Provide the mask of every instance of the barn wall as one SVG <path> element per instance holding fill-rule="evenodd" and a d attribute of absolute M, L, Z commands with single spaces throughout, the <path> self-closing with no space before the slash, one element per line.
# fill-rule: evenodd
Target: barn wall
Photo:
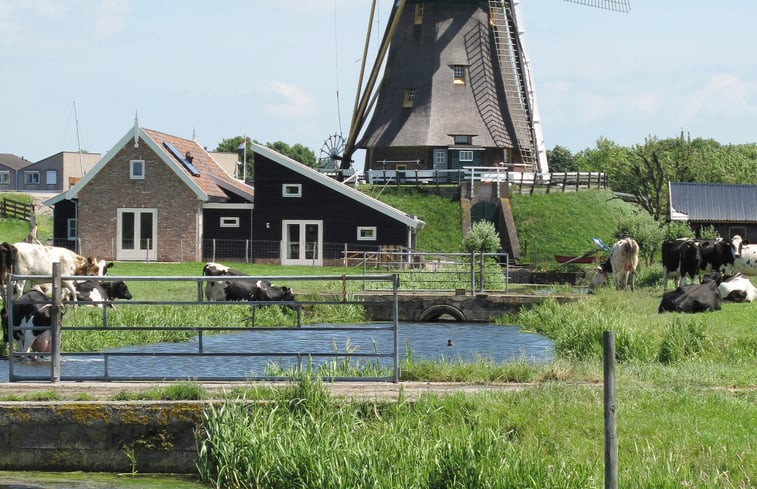
<path fill-rule="evenodd" d="M 138 208 L 157 208 L 157 261 L 201 261 L 197 251 L 198 219 L 202 203 L 171 168 L 157 156 L 143 140 L 136 149 L 133 144 L 126 144 L 79 192 L 79 236 L 83 244 L 81 254 L 94 255 L 100 258 L 115 259 L 117 228 L 117 209 L 129 207 Z M 145 180 L 132 180 L 130 176 L 130 162 L 134 159 L 145 160 Z"/>

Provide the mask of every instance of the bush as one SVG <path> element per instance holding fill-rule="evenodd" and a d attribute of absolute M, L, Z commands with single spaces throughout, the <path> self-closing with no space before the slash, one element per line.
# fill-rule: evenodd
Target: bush
<path fill-rule="evenodd" d="M 492 253 L 497 251 L 500 247 L 500 237 L 494 226 L 490 221 L 476 221 L 472 226 L 470 230 L 463 239 L 463 246 L 466 251 L 471 252 L 475 251 L 477 252 Z"/>

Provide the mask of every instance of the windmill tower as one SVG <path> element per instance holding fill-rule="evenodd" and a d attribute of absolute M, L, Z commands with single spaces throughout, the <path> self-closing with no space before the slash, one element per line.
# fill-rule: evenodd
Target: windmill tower
<path fill-rule="evenodd" d="M 348 169 L 355 149 L 366 149 L 365 169 L 454 169 L 466 166 L 494 166 L 502 163 L 515 170 L 545 172 L 549 170 L 519 11 L 519 0 L 397 0 L 394 4 L 375 62 L 365 81 L 364 66 L 362 71 L 349 134 L 345 144 L 341 168 Z M 576 3 L 613 10 L 629 11 L 629 0 L 567 0 Z M 379 83 L 379 71 L 384 66 L 383 76 Z M 365 128 L 362 136 L 358 141 L 358 134 Z"/>

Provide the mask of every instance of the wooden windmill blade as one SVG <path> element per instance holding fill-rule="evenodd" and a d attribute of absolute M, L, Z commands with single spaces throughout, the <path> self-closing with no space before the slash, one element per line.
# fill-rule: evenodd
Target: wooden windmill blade
<path fill-rule="evenodd" d="M 358 95 L 341 168 L 348 168 L 352 152 L 358 147 L 366 150 L 366 170 L 378 169 L 456 169 L 465 166 L 489 166 L 503 162 L 519 170 L 544 172 L 549 171 L 528 58 L 526 54 L 524 32 L 520 19 L 518 0 L 400 0 L 394 4 L 382 45 L 365 92 Z M 620 11 L 629 11 L 629 0 L 566 0 L 578 4 Z M 376 76 L 383 61 L 383 79 L 378 84 Z M 357 137 L 371 112 L 371 117 L 359 141 Z"/>

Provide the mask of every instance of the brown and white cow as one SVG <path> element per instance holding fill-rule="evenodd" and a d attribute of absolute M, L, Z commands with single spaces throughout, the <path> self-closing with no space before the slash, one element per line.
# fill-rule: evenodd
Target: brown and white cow
<path fill-rule="evenodd" d="M 612 246 L 609 259 L 599 267 L 595 276 L 592 282 L 592 286 L 596 287 L 606 282 L 611 273 L 614 274 L 616 289 L 627 289 L 629 278 L 631 283 L 631 290 L 635 290 L 635 280 L 636 270 L 638 266 L 639 246 L 637 242 L 631 238 L 625 238 L 618 241 Z"/>

